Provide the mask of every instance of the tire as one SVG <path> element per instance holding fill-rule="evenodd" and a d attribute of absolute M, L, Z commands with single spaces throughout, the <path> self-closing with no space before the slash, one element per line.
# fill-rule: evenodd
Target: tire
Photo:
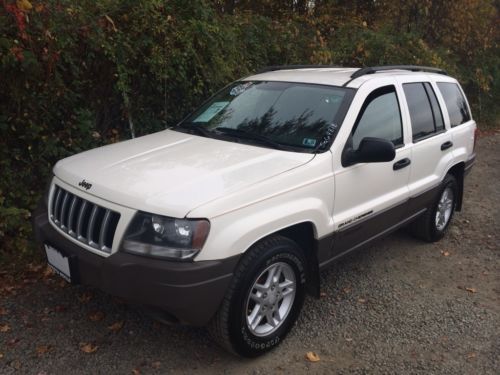
<path fill-rule="evenodd" d="M 231 284 L 218 311 L 208 327 L 210 334 L 217 343 L 231 352 L 244 357 L 255 357 L 267 352 L 280 344 L 294 325 L 302 307 L 305 295 L 306 271 L 306 261 L 302 252 L 296 243 L 285 237 L 274 235 L 259 242 L 246 252 L 236 268 Z"/>
<path fill-rule="evenodd" d="M 449 227 L 454 214 L 459 190 L 457 182 L 454 176 L 448 174 L 443 181 L 436 199 L 428 210 L 411 225 L 410 229 L 415 236 L 429 242 L 436 242 L 443 238 Z"/>

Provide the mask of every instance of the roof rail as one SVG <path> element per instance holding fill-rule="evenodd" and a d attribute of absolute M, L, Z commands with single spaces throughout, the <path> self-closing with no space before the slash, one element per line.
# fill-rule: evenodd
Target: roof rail
<path fill-rule="evenodd" d="M 268 66 L 263 68 L 257 71 L 257 74 L 267 72 L 279 70 L 285 70 L 304 69 L 325 68 L 343 68 L 343 67 L 336 65 L 276 65 L 272 66 Z"/>
<path fill-rule="evenodd" d="M 369 74 L 373 74 L 377 72 L 391 70 L 406 70 L 416 72 L 425 72 L 436 73 L 446 75 L 448 75 L 446 71 L 442 69 L 438 68 L 422 66 L 412 65 L 388 65 L 384 66 L 365 67 L 360 69 L 354 72 L 351 76 L 352 80 L 353 79 Z"/>

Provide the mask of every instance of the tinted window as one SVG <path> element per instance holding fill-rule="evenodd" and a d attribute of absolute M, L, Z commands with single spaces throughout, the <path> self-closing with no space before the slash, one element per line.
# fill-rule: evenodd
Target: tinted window
<path fill-rule="evenodd" d="M 451 127 L 453 127 L 469 121 L 471 118 L 465 99 L 462 93 L 457 84 L 453 83 L 437 83 L 438 87 L 442 94 L 449 114 Z"/>
<path fill-rule="evenodd" d="M 425 82 L 424 85 L 431 104 L 436 130 L 439 131 L 444 129 L 444 123 L 442 113 L 434 91 L 432 87 L 429 83 Z"/>
<path fill-rule="evenodd" d="M 417 140 L 435 132 L 434 116 L 429 99 L 428 95 L 424 87 L 423 83 L 411 83 L 403 85 L 404 90 L 410 114 L 413 138 L 413 140 Z"/>
<path fill-rule="evenodd" d="M 352 138 L 352 146 L 355 151 L 358 148 L 359 144 L 364 137 L 376 137 L 392 141 L 395 146 L 403 144 L 402 127 L 399 105 L 394 86 L 388 86 L 376 90 L 368 96 L 364 104 L 353 131 Z"/>

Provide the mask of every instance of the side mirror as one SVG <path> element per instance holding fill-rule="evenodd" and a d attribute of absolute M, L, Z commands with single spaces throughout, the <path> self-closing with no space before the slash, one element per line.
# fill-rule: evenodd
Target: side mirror
<path fill-rule="evenodd" d="M 342 156 L 342 165 L 345 167 L 355 164 L 364 162 L 368 163 L 381 162 L 388 162 L 394 160 L 395 156 L 395 149 L 393 143 L 387 140 L 373 137 L 365 137 L 360 142 L 358 150 L 355 151 L 349 148 L 345 150 Z"/>

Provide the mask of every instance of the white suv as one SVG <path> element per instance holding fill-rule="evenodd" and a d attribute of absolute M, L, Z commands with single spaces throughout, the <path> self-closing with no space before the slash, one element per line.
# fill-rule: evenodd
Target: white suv
<path fill-rule="evenodd" d="M 300 311 L 306 293 L 319 296 L 319 272 L 340 257 L 409 223 L 421 238 L 433 242 L 444 236 L 455 210 L 461 210 L 464 176 L 474 164 L 475 124 L 463 92 L 457 81 L 438 69 L 413 66 L 389 66 L 358 69 L 349 68 L 293 66 L 275 67 L 228 85 L 177 126 L 157 133 L 75 155 L 57 163 L 47 197 L 34 215 L 37 238 L 43 244 L 49 264 L 69 282 L 88 284 L 147 307 L 159 320 L 209 326 L 216 340 L 229 350 L 244 356 L 256 356 L 278 345 L 292 327 Z"/>

